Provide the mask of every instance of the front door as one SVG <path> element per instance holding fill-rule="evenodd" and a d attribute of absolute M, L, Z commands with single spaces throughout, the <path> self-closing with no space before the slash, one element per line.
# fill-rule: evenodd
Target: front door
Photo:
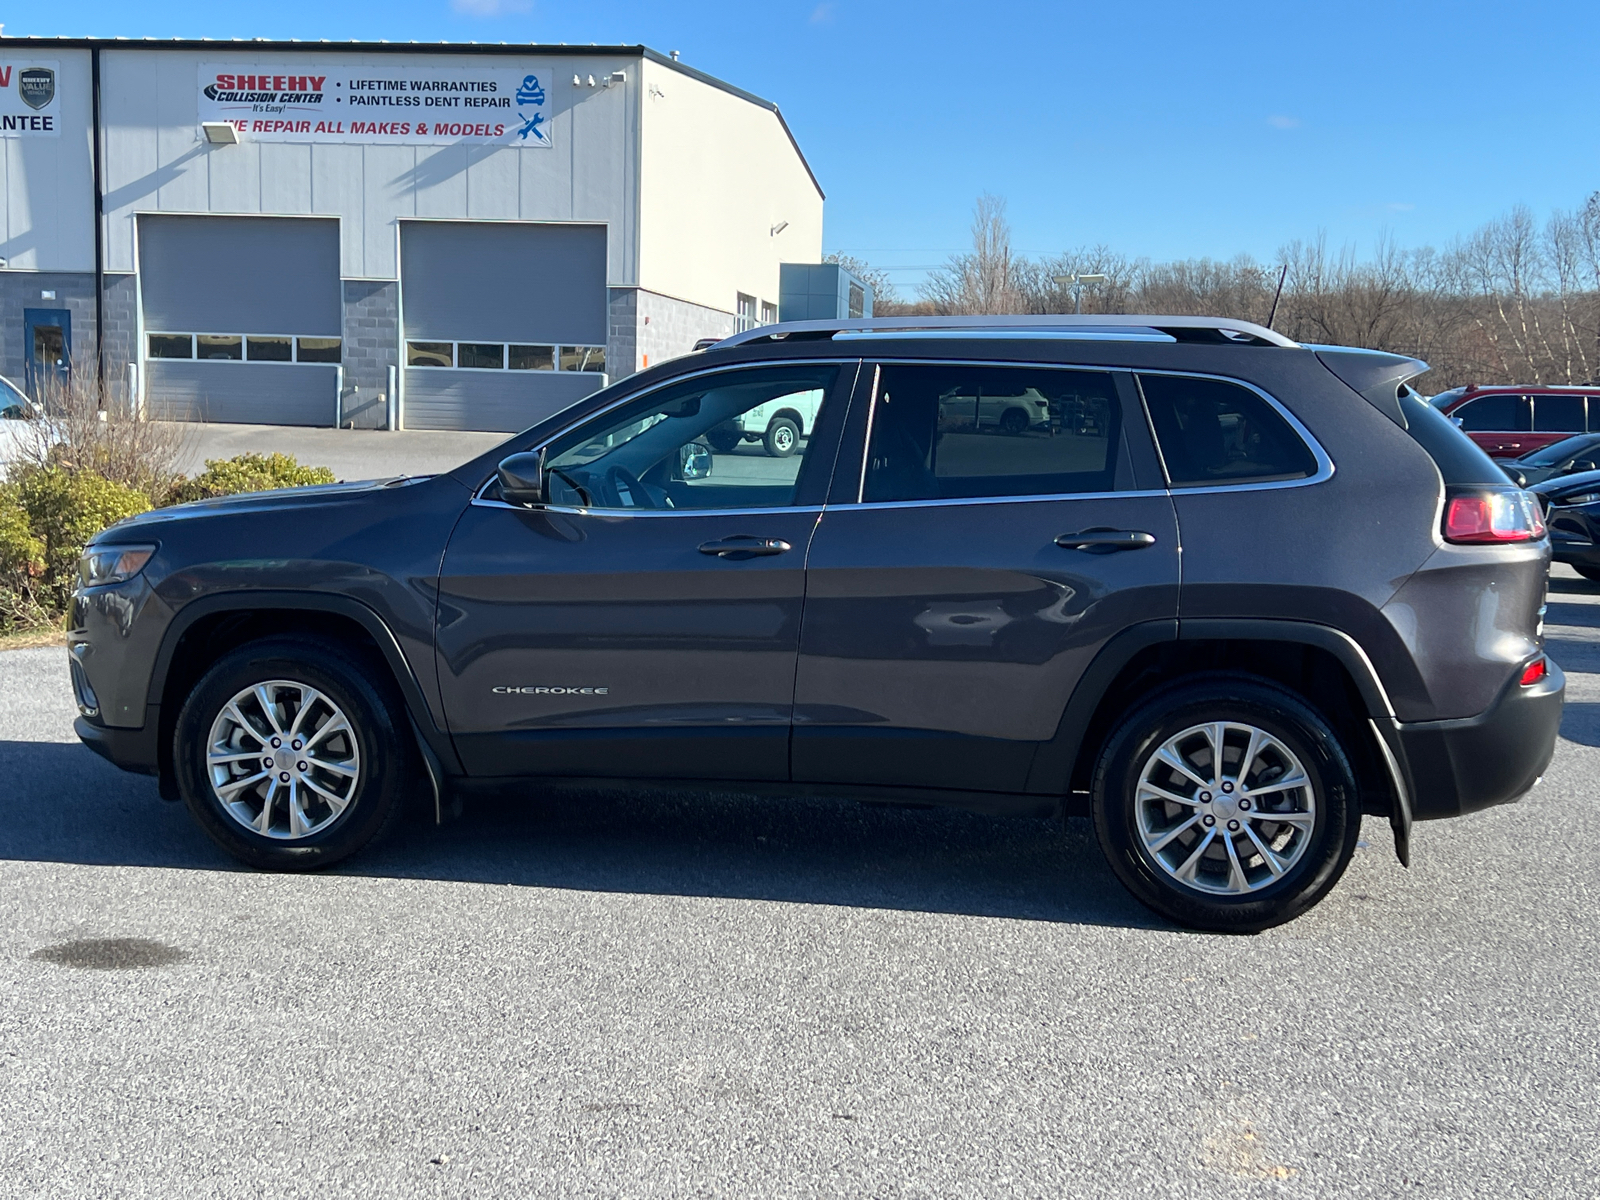
<path fill-rule="evenodd" d="M 71 330 L 70 311 L 63 309 L 30 309 L 24 309 L 24 350 L 25 386 L 30 396 L 37 402 L 43 403 L 50 393 L 64 387 L 71 375 Z"/>
<path fill-rule="evenodd" d="M 448 546 L 442 573 L 437 640 L 446 715 L 464 764 L 471 774 L 785 780 L 806 555 L 829 484 L 842 409 L 855 375 L 855 363 L 809 363 L 722 369 L 662 388 L 591 419 L 545 446 L 548 505 L 530 509 L 502 503 L 493 484 L 465 513 Z M 821 405 L 816 425 L 803 431 L 792 453 L 775 457 L 760 443 L 706 437 L 759 405 L 780 401 Z"/>
<path fill-rule="evenodd" d="M 862 479 L 840 478 L 812 545 L 796 694 L 793 771 L 799 781 L 1023 792 L 1037 748 L 1055 736 L 1078 677 L 1109 638 L 1132 623 L 1176 619 L 1179 563 L 1175 516 L 1130 378 L 1107 370 L 888 363 L 863 373 L 863 397 L 870 392 L 869 453 L 841 452 L 840 463 L 862 462 Z"/>

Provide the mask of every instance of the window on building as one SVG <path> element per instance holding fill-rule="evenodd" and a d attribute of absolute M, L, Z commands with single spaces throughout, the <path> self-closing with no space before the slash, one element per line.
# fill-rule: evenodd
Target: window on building
<path fill-rule="evenodd" d="M 458 343 L 456 347 L 456 365 L 460 368 L 491 369 L 500 369 L 504 368 L 505 348 L 504 344 Z"/>
<path fill-rule="evenodd" d="M 454 344 L 447 342 L 430 342 L 408 341 L 406 365 L 410 367 L 452 367 L 454 363 Z"/>
<path fill-rule="evenodd" d="M 575 371 L 604 373 L 605 369 L 605 348 L 601 346 L 561 346 L 560 351 L 560 368 L 564 371 Z"/>
<path fill-rule="evenodd" d="M 293 358 L 293 339 L 289 337 L 268 337 L 251 335 L 246 340 L 246 354 L 249 361 L 291 362 Z"/>
<path fill-rule="evenodd" d="M 757 301 L 755 297 L 741 293 L 736 293 L 736 332 L 742 332 L 754 328 L 757 322 Z"/>
<path fill-rule="evenodd" d="M 1142 375 L 1138 377 L 1172 486 L 1200 486 L 1295 479 L 1314 475 L 1317 465 L 1314 456 L 1283 416 L 1259 395 L 1242 386 L 1219 380 L 1182 376 Z"/>
<path fill-rule="evenodd" d="M 205 360 L 222 360 L 243 361 L 243 338 L 239 335 L 199 334 L 196 338 L 196 357 Z"/>
<path fill-rule="evenodd" d="M 848 289 L 848 316 L 853 319 L 863 317 L 865 308 L 865 291 L 861 284 L 850 282 Z"/>
<path fill-rule="evenodd" d="M 153 333 L 148 335 L 148 357 L 156 359 L 193 359 L 193 334 L 161 334 Z"/>
<path fill-rule="evenodd" d="M 514 344 L 509 346 L 508 368 L 514 370 L 535 370 L 550 371 L 556 369 L 556 347 L 552 345 L 520 345 Z"/>
<path fill-rule="evenodd" d="M 1121 409 L 1110 373 L 994 367 L 884 365 L 882 369 L 872 419 L 872 437 L 862 497 L 869 502 L 956 498 L 1070 494 L 1113 490 Z"/>
<path fill-rule="evenodd" d="M 777 324 L 779 320 L 778 306 L 764 300 L 761 304 L 761 325 Z"/>
<path fill-rule="evenodd" d="M 296 361 L 304 363 L 339 363 L 342 359 L 342 338 L 325 338 L 301 337 L 297 339 Z"/>

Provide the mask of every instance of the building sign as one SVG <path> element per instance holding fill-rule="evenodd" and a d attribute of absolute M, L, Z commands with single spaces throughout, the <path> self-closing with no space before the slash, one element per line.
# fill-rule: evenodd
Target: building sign
<path fill-rule="evenodd" d="M 297 65 L 235 63 L 202 65 L 199 70 L 199 120 L 231 122 L 244 140 L 376 144 L 446 144 L 461 143 L 548 147 L 551 143 L 546 88 L 553 75 L 549 65 L 450 67 L 367 66 L 315 60 Z"/>
<path fill-rule="evenodd" d="M 0 137 L 60 136 L 59 62 L 23 59 L 0 62 Z"/>

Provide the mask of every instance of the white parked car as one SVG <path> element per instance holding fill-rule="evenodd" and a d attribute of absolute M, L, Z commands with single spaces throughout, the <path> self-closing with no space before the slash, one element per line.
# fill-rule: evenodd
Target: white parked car
<path fill-rule="evenodd" d="M 42 447 L 52 435 L 52 431 L 43 420 L 43 409 L 7 378 L 0 376 L 0 465 L 15 461 L 37 447 Z"/>
<path fill-rule="evenodd" d="M 1012 395 L 997 395 L 986 392 L 980 395 L 952 393 L 941 396 L 939 402 L 939 429 L 948 432 L 993 430 L 1015 435 L 1037 427 L 1050 428 L 1052 416 L 1049 401 L 1034 389 L 1029 388 Z"/>
<path fill-rule="evenodd" d="M 781 458 L 791 456 L 798 447 L 801 438 L 807 436 L 813 427 L 823 398 L 822 390 L 816 389 L 782 396 L 758 405 L 707 432 L 706 438 L 718 453 L 729 453 L 743 442 L 760 442 L 769 456 Z"/>

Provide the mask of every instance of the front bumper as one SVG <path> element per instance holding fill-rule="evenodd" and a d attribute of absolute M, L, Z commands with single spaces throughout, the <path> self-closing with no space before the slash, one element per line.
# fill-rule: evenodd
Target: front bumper
<path fill-rule="evenodd" d="M 144 728 L 132 729 L 106 727 L 94 723 L 85 717 L 80 716 L 74 720 L 74 730 L 84 744 L 115 765 L 130 772 L 152 775 L 159 774 L 158 748 L 155 721 L 148 722 Z"/>
<path fill-rule="evenodd" d="M 1548 675 L 1528 688 L 1514 682 L 1484 714 L 1468 719 L 1400 724 L 1399 732 L 1412 784 L 1413 818 L 1421 820 L 1454 816 L 1517 800 L 1533 787 L 1552 760 L 1563 709 L 1565 676 L 1556 663 L 1548 660 Z"/>

